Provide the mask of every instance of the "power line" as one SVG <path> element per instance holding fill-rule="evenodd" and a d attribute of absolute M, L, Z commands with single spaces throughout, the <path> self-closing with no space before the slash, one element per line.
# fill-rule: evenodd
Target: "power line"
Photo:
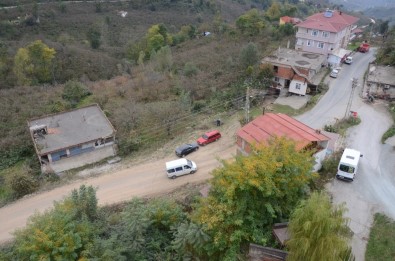
<path fill-rule="evenodd" d="M 169 126 L 169 124 L 173 124 L 173 128 L 176 127 L 179 129 L 183 127 L 187 127 L 191 123 L 189 121 L 183 122 L 185 121 L 180 121 L 187 119 L 191 117 L 196 117 L 196 115 L 201 114 L 202 114 L 208 111 L 208 109 L 194 113 L 190 113 L 190 115 L 180 118 L 176 119 L 173 123 L 166 123 L 157 125 L 150 128 L 146 131 L 139 133 L 139 136 L 151 136 L 149 137 L 144 138 L 139 142 L 144 142 L 160 136 L 161 133 L 164 133 Z M 245 96 L 241 96 L 234 99 L 230 99 L 224 102 L 226 103 L 227 102 L 236 101 L 241 99 Z M 210 106 L 211 109 L 224 105 L 222 101 L 214 106 Z"/>
<path fill-rule="evenodd" d="M 211 109 L 217 108 L 233 101 L 237 101 L 245 97 L 243 96 L 238 96 L 240 97 L 233 98 L 223 101 L 217 103 L 209 106 L 206 106 L 203 110 L 196 112 L 190 112 L 185 114 L 180 117 L 179 117 L 173 121 L 173 124 L 176 124 L 182 120 L 184 120 L 188 119 L 192 117 L 196 117 L 196 115 L 202 114 L 210 110 Z M 160 123 L 158 124 L 153 124 L 145 127 L 146 131 L 139 132 L 141 133 L 139 134 L 148 134 L 152 132 L 152 129 L 154 129 L 166 127 L 170 123 Z"/>

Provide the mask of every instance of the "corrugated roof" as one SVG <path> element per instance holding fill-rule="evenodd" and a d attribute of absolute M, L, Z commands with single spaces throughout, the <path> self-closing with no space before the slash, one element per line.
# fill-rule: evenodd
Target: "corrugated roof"
<path fill-rule="evenodd" d="M 325 141 L 330 139 L 328 137 L 287 115 L 283 114 L 266 113 L 258 117 L 240 129 L 237 133 L 237 135 L 251 144 L 258 143 L 266 143 L 271 138 L 276 136 L 281 137 L 286 137 L 293 140 L 297 143 L 297 149 L 302 149 L 310 143 L 314 141 Z"/>
<path fill-rule="evenodd" d="M 306 18 L 307 19 L 296 26 L 305 28 L 314 29 L 331 32 L 339 32 L 346 28 L 346 27 L 355 23 L 360 19 L 349 15 L 343 12 L 337 11 L 333 11 L 331 17 L 324 17 L 325 12 L 318 13 L 313 15 Z"/>

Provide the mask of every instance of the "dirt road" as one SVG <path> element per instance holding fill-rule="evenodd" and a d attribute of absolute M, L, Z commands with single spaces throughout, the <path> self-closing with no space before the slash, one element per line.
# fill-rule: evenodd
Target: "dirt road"
<path fill-rule="evenodd" d="M 54 201 L 58 201 L 69 195 L 72 190 L 78 188 L 81 184 L 90 185 L 98 188 L 97 195 L 99 201 L 99 205 L 105 205 L 129 200 L 136 196 L 147 196 L 165 193 L 175 189 L 185 184 L 199 182 L 206 180 L 210 178 L 210 172 L 215 168 L 221 165 L 219 160 L 232 158 L 236 154 L 235 139 L 235 133 L 239 127 L 238 121 L 234 121 L 230 126 L 226 124 L 218 129 L 222 132 L 222 138 L 216 142 L 200 148 L 198 151 L 187 156 L 187 158 L 195 161 L 198 167 L 198 171 L 194 174 L 183 176 L 173 180 L 167 178 L 165 171 L 165 162 L 177 158 L 174 154 L 173 148 L 168 149 L 169 152 L 167 157 L 154 160 L 112 173 L 93 178 L 89 178 L 84 180 L 79 180 L 67 185 L 45 192 L 24 198 L 0 209 L 0 243 L 10 240 L 14 230 L 25 226 L 29 216 L 37 211 L 42 212 L 52 207 Z"/>

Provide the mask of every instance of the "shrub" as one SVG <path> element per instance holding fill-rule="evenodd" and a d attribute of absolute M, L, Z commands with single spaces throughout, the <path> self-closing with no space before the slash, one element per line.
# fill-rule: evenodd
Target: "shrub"
<path fill-rule="evenodd" d="M 22 197 L 25 195 L 33 193 L 37 189 L 39 184 L 38 183 L 36 179 L 31 175 L 25 172 L 23 173 L 15 173 L 8 178 L 8 184 L 11 188 L 15 197 L 18 198 Z"/>
<path fill-rule="evenodd" d="M 188 77 L 193 77 L 191 76 L 197 75 L 198 71 L 198 69 L 195 64 L 191 62 L 187 62 L 184 67 L 184 75 Z"/>
<path fill-rule="evenodd" d="M 94 28 L 92 28 L 88 31 L 87 36 L 87 37 L 92 48 L 93 49 L 98 49 L 100 47 L 101 43 L 100 38 L 101 38 L 101 34 L 100 31 Z"/>
<path fill-rule="evenodd" d="M 83 84 L 79 82 L 75 81 L 69 81 L 65 84 L 63 93 L 62 98 L 70 102 L 71 105 L 74 106 L 84 98 L 87 96 L 91 95 L 91 93 L 89 89 Z"/>

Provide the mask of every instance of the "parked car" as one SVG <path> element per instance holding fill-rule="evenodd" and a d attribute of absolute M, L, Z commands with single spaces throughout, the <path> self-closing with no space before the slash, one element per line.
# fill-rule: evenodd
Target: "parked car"
<path fill-rule="evenodd" d="M 345 64 L 350 64 L 348 65 L 352 64 L 353 58 L 350 56 L 346 57 L 346 59 L 344 61 Z"/>
<path fill-rule="evenodd" d="M 221 136 L 220 132 L 217 130 L 212 130 L 214 131 L 207 132 L 200 137 L 197 141 L 197 145 L 198 144 L 201 146 L 203 146 L 215 141 L 222 137 Z"/>
<path fill-rule="evenodd" d="M 330 74 L 330 77 L 335 78 L 337 78 L 339 71 L 338 69 L 333 69 Z"/>
<path fill-rule="evenodd" d="M 175 153 L 178 157 L 183 157 L 199 149 L 199 147 L 197 143 L 187 143 L 189 144 L 184 144 L 176 148 Z"/>

